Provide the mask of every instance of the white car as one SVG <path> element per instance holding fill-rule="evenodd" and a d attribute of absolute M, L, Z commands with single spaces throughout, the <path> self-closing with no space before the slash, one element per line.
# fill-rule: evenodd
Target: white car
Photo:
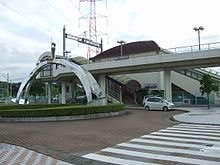
<path fill-rule="evenodd" d="M 150 110 L 152 109 L 157 110 L 161 110 L 165 111 L 170 110 L 175 108 L 175 105 L 173 103 L 166 100 L 160 97 L 148 97 L 150 98 L 146 98 L 144 102 L 144 107 L 146 110 Z"/>

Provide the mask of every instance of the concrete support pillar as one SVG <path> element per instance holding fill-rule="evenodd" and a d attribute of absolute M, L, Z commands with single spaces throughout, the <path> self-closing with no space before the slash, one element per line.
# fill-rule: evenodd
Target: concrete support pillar
<path fill-rule="evenodd" d="M 73 98 L 73 84 L 71 83 L 68 84 L 69 90 L 69 97 L 72 98 Z"/>
<path fill-rule="evenodd" d="M 106 94 L 106 80 L 105 75 L 99 75 L 98 80 L 99 85 L 102 92 L 105 97 Z"/>
<path fill-rule="evenodd" d="M 165 95 L 165 99 L 170 100 L 168 101 L 172 101 L 172 94 L 171 79 L 171 70 L 165 70 L 164 73 L 164 81 Z"/>
<path fill-rule="evenodd" d="M 120 85 L 120 91 L 119 92 L 120 96 L 119 94 L 120 100 L 120 104 L 124 103 L 123 102 L 122 99 L 123 101 L 122 94 L 122 87 Z"/>
<path fill-rule="evenodd" d="M 62 99 L 61 103 L 64 104 L 66 104 L 66 82 L 62 82 Z"/>
<path fill-rule="evenodd" d="M 48 104 L 51 104 L 51 82 L 48 82 L 47 86 L 48 84 Z"/>

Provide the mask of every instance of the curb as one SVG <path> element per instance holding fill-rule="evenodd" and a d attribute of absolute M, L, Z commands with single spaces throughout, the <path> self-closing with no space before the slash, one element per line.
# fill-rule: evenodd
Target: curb
<path fill-rule="evenodd" d="M 0 116 L 0 122 L 46 122 L 63 121 L 71 121 L 82 120 L 95 119 L 109 117 L 118 116 L 122 115 L 127 114 L 127 111 L 123 110 L 124 111 L 115 112 L 105 113 L 91 114 L 87 115 L 69 116 L 64 116 L 46 117 L 33 117 L 15 118 L 1 118 Z"/>

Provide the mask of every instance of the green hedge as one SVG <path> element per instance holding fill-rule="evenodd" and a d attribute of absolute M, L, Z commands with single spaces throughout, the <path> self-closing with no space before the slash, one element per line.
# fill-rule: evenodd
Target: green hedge
<path fill-rule="evenodd" d="M 21 108 L 20 106 L 16 107 L 20 109 L 15 109 L 1 110 L 0 112 L 0 116 L 3 117 L 40 117 L 59 116 L 67 116 L 84 115 L 91 114 L 104 113 L 120 111 L 124 109 L 124 106 L 121 104 L 112 104 L 104 106 L 96 106 L 76 105 L 63 105 L 61 106 L 57 104 L 57 106 L 47 106 L 49 107 L 44 106 L 44 108 L 37 108 L 34 106 L 29 106 L 29 108 L 27 108 L 28 106 L 22 109 L 19 108 Z"/>
<path fill-rule="evenodd" d="M 55 107 L 71 106 L 74 106 L 71 104 L 64 104 L 66 105 L 62 104 L 22 104 L 24 105 L 18 104 L 14 104 L 16 105 L 1 105 L 0 107 L 0 111 L 10 110 L 17 109 L 35 109 Z M 76 105 L 75 103 L 74 105 Z"/>

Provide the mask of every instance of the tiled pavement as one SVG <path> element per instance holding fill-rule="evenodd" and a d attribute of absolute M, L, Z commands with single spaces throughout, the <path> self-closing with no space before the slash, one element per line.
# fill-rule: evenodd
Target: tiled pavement
<path fill-rule="evenodd" d="M 91 159 L 91 164 L 96 165 L 97 163 L 101 165 L 111 163 L 119 163 L 128 165 L 131 164 L 173 164 L 220 164 L 220 133 L 218 130 L 220 126 L 193 124 L 182 124 L 167 128 L 163 125 L 166 129 L 161 129 L 160 131 L 154 132 L 150 129 L 155 126 L 149 119 L 158 119 L 154 117 L 149 117 L 147 121 L 152 124 L 150 125 L 146 123 L 144 124 L 138 125 L 139 131 L 143 131 L 140 126 L 144 126 L 145 129 L 154 133 L 146 132 L 146 135 L 131 140 L 127 142 L 122 142 L 115 146 L 106 148 L 97 152 L 84 155 L 83 157 Z M 71 164 L 24 148 L 3 143 L 0 143 L 0 165 L 22 165 L 31 164 L 54 165 L 58 164 L 60 165 Z M 81 121 L 77 126 L 75 121 L 74 123 L 75 129 L 81 129 Z M 47 123 L 48 127 L 44 127 L 52 131 L 51 125 Z M 130 116 L 126 116 L 125 121 L 120 120 L 121 124 L 128 121 L 126 118 Z M 94 126 L 95 130 L 92 130 L 96 135 L 97 126 Z M 140 111 L 142 117 L 145 119 L 145 112 L 144 114 Z M 75 164 L 81 164 L 74 161 L 69 161 Z M 103 161 L 103 163 L 94 161 L 94 160 Z M 115 125 L 115 121 L 109 125 L 111 125 Z M 106 128 L 105 136 L 108 131 L 109 130 Z M 108 120 L 104 119 L 105 125 Z M 138 117 L 138 121 L 140 121 L 141 117 Z M 89 121 L 90 125 L 94 121 Z M 53 122 L 54 127 L 58 128 Z M 82 123 L 88 125 L 85 121 Z M 64 130 L 68 130 L 66 126 Z M 30 130 L 33 130 L 32 125 Z M 149 115 L 151 111 L 146 114 Z M 96 120 L 95 122 L 100 125 Z M 131 121 L 137 121 L 136 119 Z M 63 123 L 59 123 L 60 126 Z M 12 136 L 16 136 L 17 133 Z M 185 118 L 187 119 L 187 114 Z M 133 122 L 133 126 L 135 126 Z M 156 123 L 160 125 L 162 124 Z M 84 130 L 85 126 L 83 126 Z"/>
<path fill-rule="evenodd" d="M 43 154 L 21 147 L 13 145 L 2 143 L 0 145 L 0 164 L 3 165 L 70 165 L 72 164 L 62 161 L 58 160 Z"/>

